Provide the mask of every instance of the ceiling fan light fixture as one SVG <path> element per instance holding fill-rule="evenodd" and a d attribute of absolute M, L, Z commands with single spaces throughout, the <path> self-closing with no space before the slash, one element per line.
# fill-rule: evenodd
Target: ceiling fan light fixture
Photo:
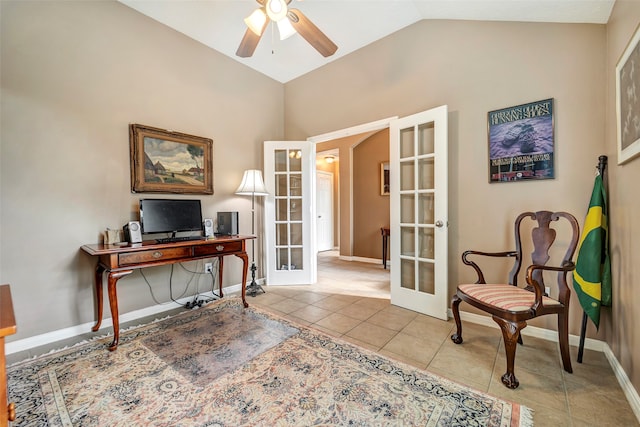
<path fill-rule="evenodd" d="M 282 19 L 279 21 L 277 21 L 277 24 L 280 36 L 280 40 L 284 40 L 290 37 L 295 34 L 296 34 L 296 31 L 288 19 Z"/>
<path fill-rule="evenodd" d="M 249 29 L 258 36 L 261 36 L 267 17 L 263 9 L 258 8 L 248 17 L 244 19 L 244 21 Z"/>
<path fill-rule="evenodd" d="M 266 4 L 266 12 L 270 19 L 276 22 L 282 20 L 287 14 L 287 3 L 283 0 L 268 0 Z"/>

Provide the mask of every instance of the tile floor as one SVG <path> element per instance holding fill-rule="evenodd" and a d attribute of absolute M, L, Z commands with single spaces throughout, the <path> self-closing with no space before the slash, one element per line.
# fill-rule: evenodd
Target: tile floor
<path fill-rule="evenodd" d="M 576 363 L 577 349 L 572 347 L 573 374 L 566 373 L 562 368 L 557 343 L 525 336 L 523 347 L 518 345 L 515 370 L 520 386 L 515 390 L 506 389 L 499 380 L 507 368 L 500 330 L 463 321 L 464 344 L 456 345 L 449 339 L 455 324 L 452 319 L 446 322 L 391 305 L 389 297 L 389 272 L 380 265 L 338 260 L 336 252 L 326 252 L 319 255 L 318 283 L 312 286 L 265 286 L 266 293 L 248 298 L 248 302 L 305 325 L 318 329 L 386 356 L 432 372 L 496 396 L 521 403 L 535 410 L 534 420 L 535 426 L 635 426 L 639 424 L 610 366 L 603 353 L 585 350 L 582 364 Z"/>
<path fill-rule="evenodd" d="M 259 306 L 282 316 L 411 365 L 430 371 L 484 392 L 523 404 L 535 410 L 534 423 L 538 426 L 640 426 L 603 353 L 585 350 L 583 365 L 576 362 L 577 349 L 572 347 L 573 375 L 562 371 L 557 343 L 526 337 L 523 346 L 518 346 L 515 371 L 521 386 L 513 391 L 503 386 L 500 380 L 506 366 L 501 334 L 498 329 L 463 322 L 464 344 L 455 346 L 449 338 L 455 325 L 452 319 L 446 322 L 391 305 L 389 294 L 389 270 L 384 270 L 381 265 L 340 260 L 334 251 L 319 254 L 318 283 L 312 286 L 265 286 L 266 293 L 247 298 L 249 304 Z M 8 364 L 93 336 L 87 335 L 7 356 Z M 129 323 L 140 324 L 141 320 Z"/>

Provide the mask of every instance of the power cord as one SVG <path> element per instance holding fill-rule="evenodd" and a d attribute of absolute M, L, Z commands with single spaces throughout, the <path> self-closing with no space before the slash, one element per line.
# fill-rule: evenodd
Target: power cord
<path fill-rule="evenodd" d="M 196 292 L 192 300 L 193 301 L 189 301 L 184 305 L 186 309 L 193 309 L 197 307 L 199 308 L 206 304 L 221 298 L 214 290 L 216 280 L 216 276 L 214 274 L 214 270 L 219 271 L 218 270 L 219 266 L 219 259 L 215 259 L 217 260 L 216 266 L 215 270 L 212 262 L 212 269 L 207 272 L 194 271 L 190 270 L 181 263 L 179 265 L 186 271 L 193 274 L 193 277 L 199 276 L 205 274 L 211 275 L 211 293 L 217 298 L 212 298 L 204 296 L 199 293 L 199 281 L 196 282 Z M 198 263 L 199 266 L 203 266 L 205 264 Z M 204 263 L 204 259 L 202 262 Z"/>

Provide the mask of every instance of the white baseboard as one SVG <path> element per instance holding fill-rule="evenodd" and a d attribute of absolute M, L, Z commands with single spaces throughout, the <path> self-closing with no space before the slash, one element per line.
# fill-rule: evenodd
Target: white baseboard
<path fill-rule="evenodd" d="M 584 348 L 604 353 L 637 419 L 640 421 L 640 397 L 627 375 L 607 343 L 599 340 L 586 338 Z M 522 336 L 529 336 L 544 339 L 549 341 L 558 342 L 558 336 L 557 331 L 550 330 L 533 326 L 528 326 L 522 330 Z M 497 324 L 489 317 L 471 313 L 460 312 L 461 320 L 494 328 L 499 329 Z M 569 335 L 569 342 L 571 346 L 578 347 L 579 345 L 580 337 L 575 335 Z M 448 311 L 449 318 L 453 318 L 452 313 L 450 308 Z"/>
<path fill-rule="evenodd" d="M 90 333 L 96 334 L 96 336 L 104 335 L 106 329 L 112 328 L 113 322 L 111 318 L 105 318 L 102 322 L 99 330 L 95 332 L 91 332 L 91 328 L 95 325 L 95 322 L 90 322 L 34 336 L 6 343 L 5 346 L 5 352 L 7 355 L 47 345 L 63 340 L 84 335 Z M 193 299 L 193 295 L 177 300 L 177 303 L 172 301 L 167 303 L 150 306 L 145 308 L 122 314 L 119 317 L 120 324 L 163 313 L 177 308 Z M 241 286 L 239 284 L 223 288 L 223 293 L 228 295 L 237 292 L 241 292 Z M 198 294 L 206 297 L 214 297 L 212 292 Z"/>

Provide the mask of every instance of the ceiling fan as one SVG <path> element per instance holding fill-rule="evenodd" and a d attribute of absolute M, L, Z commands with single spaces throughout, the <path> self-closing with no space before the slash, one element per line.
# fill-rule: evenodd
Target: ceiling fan
<path fill-rule="evenodd" d="M 315 25 L 301 12 L 297 9 L 289 9 L 288 6 L 291 0 L 256 0 L 260 7 L 244 20 L 248 27 L 237 50 L 236 55 L 240 57 L 251 57 L 255 50 L 270 20 L 277 24 L 281 40 L 286 39 L 297 32 L 321 54 L 325 57 L 333 55 L 337 49 L 336 45 Z"/>

